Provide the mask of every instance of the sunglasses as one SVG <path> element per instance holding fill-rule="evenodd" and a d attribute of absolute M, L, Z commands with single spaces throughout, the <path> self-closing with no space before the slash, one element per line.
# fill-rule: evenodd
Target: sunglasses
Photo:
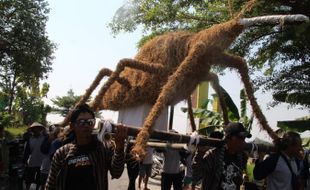
<path fill-rule="evenodd" d="M 79 126 L 91 126 L 95 125 L 96 120 L 92 118 L 90 119 L 81 119 L 76 121 L 76 125 Z"/>

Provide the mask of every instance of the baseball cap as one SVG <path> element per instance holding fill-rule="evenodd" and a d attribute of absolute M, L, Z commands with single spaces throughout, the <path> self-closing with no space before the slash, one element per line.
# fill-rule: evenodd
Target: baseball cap
<path fill-rule="evenodd" d="M 229 123 L 224 130 L 225 131 L 225 135 L 228 136 L 228 135 L 232 136 L 236 136 L 246 138 L 251 138 L 252 136 L 245 128 L 242 123 Z"/>

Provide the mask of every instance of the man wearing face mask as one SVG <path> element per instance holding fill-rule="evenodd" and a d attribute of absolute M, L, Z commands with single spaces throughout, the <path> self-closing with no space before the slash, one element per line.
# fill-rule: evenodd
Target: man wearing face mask
<path fill-rule="evenodd" d="M 36 184 L 36 189 L 38 190 L 40 186 L 40 167 L 45 156 L 42 152 L 40 148 L 45 138 L 43 134 L 44 126 L 38 122 L 34 122 L 28 129 L 32 135 L 26 143 L 23 160 L 26 166 L 24 177 L 25 182 L 26 186 L 26 190 L 30 189 L 31 184 L 34 183 Z"/>
<path fill-rule="evenodd" d="M 109 146 L 98 141 L 96 137 L 91 134 L 95 125 L 95 114 L 86 103 L 82 105 L 78 106 L 71 112 L 70 121 L 70 127 L 73 131 L 75 135 L 75 140 L 71 143 L 66 144 L 57 150 L 53 157 L 50 170 L 45 189 L 48 190 L 72 190 L 70 189 L 79 190 L 86 190 L 84 189 L 93 190 L 108 190 L 108 170 L 113 178 L 119 178 L 124 170 L 124 141 L 127 135 L 127 129 L 121 126 L 117 126 L 117 132 L 115 135 L 115 147 Z"/>

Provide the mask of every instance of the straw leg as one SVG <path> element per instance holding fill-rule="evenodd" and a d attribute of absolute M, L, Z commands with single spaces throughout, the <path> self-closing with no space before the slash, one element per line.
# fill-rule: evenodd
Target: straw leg
<path fill-rule="evenodd" d="M 122 59 L 118 64 L 115 71 L 113 72 L 106 83 L 102 86 L 94 100 L 91 104 L 91 107 L 96 111 L 101 102 L 102 98 L 109 88 L 115 81 L 120 79 L 120 75 L 123 70 L 127 67 L 143 71 L 148 72 L 154 74 L 159 73 L 164 71 L 164 69 L 162 65 L 156 64 L 148 64 L 132 59 Z"/>
<path fill-rule="evenodd" d="M 273 140 L 277 140 L 278 138 L 277 134 L 275 133 L 269 125 L 266 118 L 261 110 L 260 106 L 258 104 L 254 95 L 254 89 L 251 82 L 250 83 L 250 78 L 248 72 L 248 68 L 246 63 L 244 59 L 238 56 L 227 54 L 222 54 L 221 57 L 222 62 L 216 64 L 220 64 L 226 67 L 229 67 L 237 69 L 241 77 L 241 79 L 244 84 L 245 90 L 247 94 L 251 106 L 254 114 L 258 120 L 261 126 L 264 130 L 266 130 L 269 135 Z"/>

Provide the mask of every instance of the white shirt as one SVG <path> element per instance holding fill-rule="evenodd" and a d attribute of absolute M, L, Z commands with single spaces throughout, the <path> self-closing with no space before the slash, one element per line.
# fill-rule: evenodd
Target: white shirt
<path fill-rule="evenodd" d="M 279 158 L 276 166 L 274 171 L 267 177 L 267 190 L 292 190 L 291 179 L 292 179 L 292 175 L 290 170 L 287 164 L 282 156 L 279 156 Z M 289 162 L 291 163 L 292 169 L 294 173 L 297 173 L 297 166 L 295 161 L 291 159 L 288 158 Z"/>

